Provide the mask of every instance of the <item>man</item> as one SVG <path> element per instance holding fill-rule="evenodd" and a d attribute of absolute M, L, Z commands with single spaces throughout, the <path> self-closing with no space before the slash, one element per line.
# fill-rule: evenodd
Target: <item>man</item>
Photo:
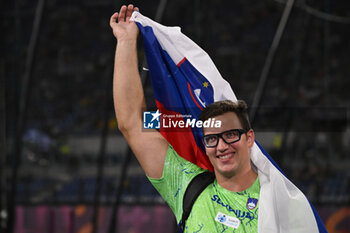
<path fill-rule="evenodd" d="M 242 102 L 234 103 L 230 101 L 225 101 L 208 107 L 203 113 L 204 120 L 214 117 L 222 123 L 220 128 L 207 128 L 203 130 L 207 154 L 214 168 L 216 180 L 204 190 L 197 200 L 187 221 L 185 232 L 194 232 L 200 230 L 204 232 L 221 232 L 229 228 L 238 232 L 257 232 L 257 219 L 259 191 L 259 183 L 256 172 L 252 168 L 250 161 L 250 150 L 254 142 L 254 132 L 250 127 L 246 112 L 246 105 Z M 142 131 L 142 112 L 145 108 L 144 96 L 137 65 L 137 46 L 138 29 L 135 23 L 129 21 L 133 11 L 138 9 L 132 5 L 121 7 L 120 12 L 112 15 L 110 22 L 114 34 L 118 41 L 115 59 L 114 84 L 113 83 L 115 109 L 119 128 L 128 142 L 139 162 L 152 183 L 166 200 L 175 214 L 178 222 L 181 218 L 182 210 L 182 199 L 187 186 L 193 177 L 202 172 L 201 168 L 185 160 L 178 155 L 158 131 L 146 132 Z M 236 225 L 232 226 L 221 224 L 225 218 L 231 221 L 236 221 Z M 252 205 L 247 209 L 248 200 L 252 200 Z"/>
<path fill-rule="evenodd" d="M 270 157 L 254 140 L 254 133 L 250 126 L 244 102 L 219 101 L 207 107 L 201 114 L 201 120 L 212 118 L 222 123 L 217 129 L 216 126 L 203 128 L 205 150 L 210 162 L 214 166 L 215 179 L 200 195 L 196 200 L 185 226 L 184 232 L 251 232 L 268 233 L 273 232 L 294 233 L 327 232 L 316 211 L 299 189 L 287 179 Z M 121 7 L 120 12 L 112 15 L 110 22 L 114 34 L 118 41 L 116 50 L 114 80 L 113 84 L 115 109 L 119 128 L 128 142 L 142 167 L 152 183 L 173 210 L 178 222 L 181 221 L 183 196 L 190 181 L 204 170 L 180 157 L 157 130 L 143 131 L 142 113 L 145 108 L 144 94 L 138 71 L 137 52 L 136 44 L 139 31 L 135 23 L 130 20 L 133 11 L 139 11 L 132 5 Z M 187 50 L 188 40 L 181 40 L 177 34 L 172 44 L 181 43 Z M 197 55 L 190 59 L 201 60 L 198 50 L 191 50 Z M 135 13 L 133 20 L 146 19 L 138 13 Z M 172 29 L 162 26 L 165 34 Z"/>

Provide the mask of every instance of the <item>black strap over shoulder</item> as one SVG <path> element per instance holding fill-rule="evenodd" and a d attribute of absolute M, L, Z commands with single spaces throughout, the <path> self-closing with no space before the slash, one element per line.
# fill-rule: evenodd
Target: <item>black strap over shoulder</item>
<path fill-rule="evenodd" d="M 214 181 L 215 175 L 211 172 L 207 171 L 202 173 L 201 173 L 193 178 L 186 189 L 183 200 L 183 211 L 182 218 L 179 224 L 180 230 L 180 232 L 183 232 L 187 218 L 189 217 L 192 207 L 196 199 L 207 186 Z"/>

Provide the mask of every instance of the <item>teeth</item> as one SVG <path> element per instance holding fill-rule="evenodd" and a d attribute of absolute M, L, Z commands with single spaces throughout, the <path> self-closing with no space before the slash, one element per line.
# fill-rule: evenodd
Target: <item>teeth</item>
<path fill-rule="evenodd" d="M 232 154 L 225 154 L 227 155 L 215 156 L 218 158 L 222 159 L 226 159 L 232 156 L 230 155 Z"/>
<path fill-rule="evenodd" d="M 228 155 L 221 156 L 222 159 L 226 159 L 231 156 Z"/>

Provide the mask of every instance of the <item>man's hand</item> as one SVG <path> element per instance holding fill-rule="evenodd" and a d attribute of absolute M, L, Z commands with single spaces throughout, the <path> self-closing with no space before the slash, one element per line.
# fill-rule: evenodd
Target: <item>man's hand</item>
<path fill-rule="evenodd" d="M 131 4 L 127 6 L 123 5 L 121 8 L 119 13 L 117 12 L 112 15 L 110 19 L 110 25 L 113 30 L 113 35 L 117 38 L 118 42 L 127 41 L 131 41 L 136 40 L 139 32 L 139 30 L 137 26 L 134 22 L 130 22 L 130 18 L 134 10 L 135 11 L 139 11 L 139 9 Z M 118 23 L 117 21 L 118 18 Z"/>

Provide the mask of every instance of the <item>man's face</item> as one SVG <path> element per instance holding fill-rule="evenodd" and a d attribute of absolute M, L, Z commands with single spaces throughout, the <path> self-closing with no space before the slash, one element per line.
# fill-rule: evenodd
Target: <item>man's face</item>
<path fill-rule="evenodd" d="M 238 174 L 244 174 L 251 169 L 250 160 L 250 149 L 254 143 L 254 133 L 252 129 L 246 133 L 241 135 L 241 139 L 239 141 L 229 144 L 225 143 L 222 138 L 219 137 L 219 141 L 217 146 L 213 148 L 206 147 L 206 152 L 214 168 L 216 175 L 220 175 L 224 176 L 228 178 L 234 176 Z M 233 129 L 242 129 L 242 126 L 236 114 L 232 112 L 228 112 L 226 113 L 215 117 L 215 120 L 221 121 L 221 128 L 204 128 L 204 135 L 221 133 L 222 132 Z"/>

